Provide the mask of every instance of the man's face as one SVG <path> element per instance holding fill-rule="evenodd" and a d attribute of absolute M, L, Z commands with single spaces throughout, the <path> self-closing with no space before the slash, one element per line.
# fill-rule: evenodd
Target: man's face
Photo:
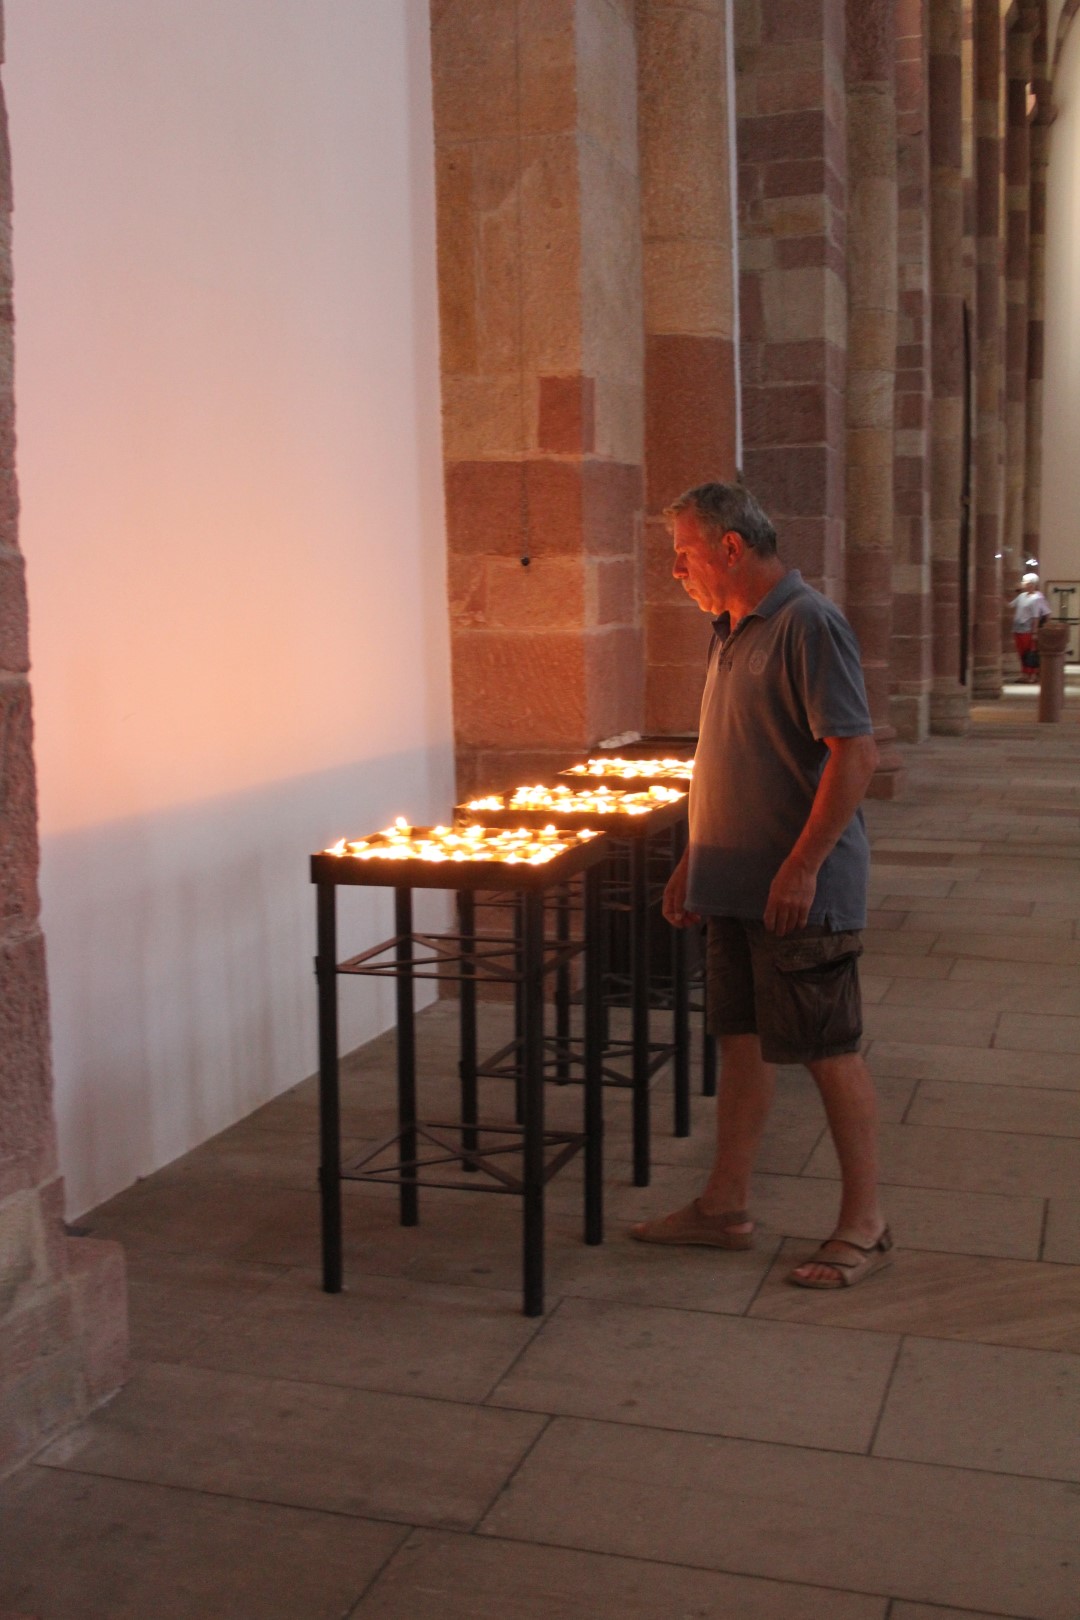
<path fill-rule="evenodd" d="M 674 551 L 673 576 L 681 581 L 685 590 L 703 611 L 714 616 L 725 610 L 726 605 L 728 565 L 722 540 L 718 543 L 710 543 L 696 514 L 688 511 L 675 515 L 672 532 Z"/>

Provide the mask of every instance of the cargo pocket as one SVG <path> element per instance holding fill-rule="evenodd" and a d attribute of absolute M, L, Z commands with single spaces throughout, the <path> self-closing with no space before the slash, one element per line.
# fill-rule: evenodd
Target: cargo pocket
<path fill-rule="evenodd" d="M 782 1047 L 787 1061 L 804 1061 L 856 1049 L 862 1036 L 861 996 L 856 965 L 863 946 L 859 934 L 848 932 L 777 941 L 773 954 L 775 1007 L 772 1023 L 776 1032 L 778 1050 Z"/>

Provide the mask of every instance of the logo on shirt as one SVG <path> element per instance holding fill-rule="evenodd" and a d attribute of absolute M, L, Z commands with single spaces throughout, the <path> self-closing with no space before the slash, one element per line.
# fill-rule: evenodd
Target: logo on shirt
<path fill-rule="evenodd" d="M 761 650 L 757 650 L 750 657 L 747 665 L 749 672 L 755 675 L 761 674 L 765 669 L 767 662 L 767 657 L 765 652 Z"/>

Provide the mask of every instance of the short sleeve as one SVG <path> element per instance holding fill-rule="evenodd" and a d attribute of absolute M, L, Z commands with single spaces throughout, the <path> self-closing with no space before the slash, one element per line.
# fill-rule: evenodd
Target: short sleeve
<path fill-rule="evenodd" d="M 858 643 L 850 626 L 838 611 L 803 621 L 798 627 L 800 642 L 795 667 L 801 697 L 811 732 L 816 740 L 872 734 L 873 728 L 868 705 Z"/>

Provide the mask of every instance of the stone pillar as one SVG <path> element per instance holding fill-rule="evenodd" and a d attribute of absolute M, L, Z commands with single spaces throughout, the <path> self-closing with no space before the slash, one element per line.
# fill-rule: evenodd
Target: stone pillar
<path fill-rule="evenodd" d="M 897 0 L 895 11 L 898 218 L 897 259 L 898 291 L 894 456 L 892 673 L 890 715 L 899 737 L 908 742 L 924 741 L 929 728 L 929 703 L 932 674 L 929 511 L 930 315 L 929 258 L 930 212 L 927 0 Z"/>
<path fill-rule="evenodd" d="M 846 0 L 846 42 L 848 211 L 847 256 L 848 313 L 846 424 L 846 556 L 847 614 L 860 643 L 870 711 L 882 758 L 869 790 L 874 797 L 894 797 L 900 776 L 900 760 L 893 746 L 896 734 L 889 717 L 893 549 L 894 402 L 897 335 L 897 137 L 895 89 L 893 0 Z"/>
<path fill-rule="evenodd" d="M 930 511 L 933 681 L 930 704 L 930 728 L 936 734 L 963 735 L 969 726 L 970 696 L 962 657 L 961 616 L 964 595 L 961 552 L 961 501 L 964 478 L 964 200 L 962 130 L 963 101 L 962 72 L 963 0 L 934 0 L 930 7 L 928 69 L 929 95 L 931 319 Z"/>
<path fill-rule="evenodd" d="M 1046 0 L 1037 0 L 1033 38 L 1032 81 L 1036 104 L 1033 119 L 1029 127 L 1030 153 L 1027 374 L 1023 540 L 1022 547 L 1024 558 L 1040 556 L 1041 530 L 1042 434 L 1044 350 L 1046 183 L 1049 154 L 1049 130 L 1053 114 L 1048 62 L 1049 37 Z"/>
<path fill-rule="evenodd" d="M 778 4 L 771 0 L 735 0 L 739 179 L 740 355 L 743 390 L 743 464 L 747 481 L 777 525 L 783 557 L 830 597 L 843 598 L 846 311 L 845 209 L 847 169 L 843 0 L 823 0 L 816 4 Z"/>
<path fill-rule="evenodd" d="M 116 1244 L 66 1237 L 63 1222 L 63 1184 L 59 1173 L 53 1112 L 44 942 L 39 923 L 37 826 L 24 568 L 17 535 L 18 501 L 14 459 L 13 326 L 10 244 L 11 177 L 4 106 L 0 92 L 0 1477 L 116 1389 L 125 1375 L 127 1334 L 123 1253 Z"/>
<path fill-rule="evenodd" d="M 1032 73 L 1032 17 L 1030 7 L 1024 6 L 1006 40 L 1005 279 L 1006 305 L 1005 358 L 1005 496 L 1002 553 L 1003 595 L 1010 598 L 1024 571 L 1024 527 L 1028 374 L 1030 154 L 1028 94 Z M 1004 636 L 1009 636 L 1009 623 L 1003 625 Z"/>
<path fill-rule="evenodd" d="M 684 489 L 709 479 L 731 480 L 737 465 L 737 394 L 735 340 L 733 208 L 729 127 L 727 7 L 724 0 L 704 0 L 694 8 L 672 5 L 665 0 L 638 0 L 639 138 L 641 152 L 646 394 L 645 421 L 646 523 L 645 540 L 646 728 L 660 734 L 696 730 L 710 623 L 671 576 L 672 550 L 661 512 Z"/>
<path fill-rule="evenodd" d="M 1003 28 L 1000 0 L 974 0 L 974 47 L 976 171 L 976 319 L 975 512 L 975 582 L 973 688 L 976 699 L 999 698 L 1002 684 L 1001 612 L 1004 479 L 1004 438 L 1002 426 L 1003 366 L 1002 104 Z"/>
<path fill-rule="evenodd" d="M 639 580 L 643 491 L 643 338 L 634 9 L 629 0 L 563 0 L 511 5 L 502 0 L 431 0 L 445 470 L 455 728 L 461 793 L 546 773 L 606 735 L 643 726 L 644 672 Z"/>

